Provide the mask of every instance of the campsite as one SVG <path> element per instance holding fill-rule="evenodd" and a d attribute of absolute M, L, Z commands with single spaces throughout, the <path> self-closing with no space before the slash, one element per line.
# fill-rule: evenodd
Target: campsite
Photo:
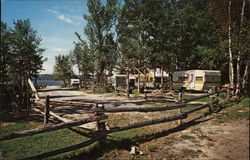
<path fill-rule="evenodd" d="M 246 0 L 135 0 L 63 0 L 39 1 L 25 0 L 19 1 L 1 0 L 1 42 L 0 65 L 0 160 L 17 159 L 74 159 L 78 160 L 111 159 L 175 159 L 240 159 L 245 160 L 249 159 L 249 129 L 250 85 L 249 81 L 250 45 L 250 2 Z"/>

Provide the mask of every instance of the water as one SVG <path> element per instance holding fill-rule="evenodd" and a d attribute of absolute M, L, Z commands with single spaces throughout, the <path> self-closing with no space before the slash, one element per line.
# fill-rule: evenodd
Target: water
<path fill-rule="evenodd" d="M 53 80 L 37 80 L 37 85 L 46 85 L 50 86 L 55 85 L 62 85 L 63 83 L 64 82 Z"/>

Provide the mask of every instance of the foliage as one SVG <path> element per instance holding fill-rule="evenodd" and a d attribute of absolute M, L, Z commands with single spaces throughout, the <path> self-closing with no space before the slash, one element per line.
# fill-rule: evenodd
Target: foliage
<path fill-rule="evenodd" d="M 55 57 L 56 61 L 56 63 L 54 67 L 53 79 L 54 78 L 56 80 L 62 80 L 64 84 L 65 87 L 67 82 L 68 84 L 70 80 L 73 76 L 74 75 L 72 67 L 70 61 L 70 56 L 64 55 L 59 55 Z"/>
<path fill-rule="evenodd" d="M 42 54 L 44 51 L 44 49 L 39 47 L 42 40 L 37 34 L 37 31 L 32 28 L 29 18 L 25 20 L 17 20 L 13 22 L 14 26 L 13 28 L 9 28 L 4 22 L 1 22 L 1 49 L 0 60 L 1 64 L 0 73 L 0 97 L 5 96 L 9 94 L 12 98 L 19 94 L 19 101 L 21 101 L 21 95 L 28 90 L 27 83 L 28 78 L 32 79 L 36 78 L 38 74 L 42 69 L 42 63 L 47 60 L 42 58 Z"/>
<path fill-rule="evenodd" d="M 84 33 L 88 40 L 83 40 L 78 33 L 76 34 L 79 40 L 76 44 L 75 48 L 73 52 L 78 66 L 81 63 L 86 70 L 91 66 L 92 79 L 96 79 L 98 84 L 102 86 L 106 83 L 106 75 L 111 76 L 115 69 L 119 70 L 121 74 L 128 73 L 144 73 L 149 71 L 144 68 L 155 70 L 157 67 L 171 73 L 177 70 L 198 69 L 220 70 L 223 74 L 222 78 L 224 82 L 228 81 L 228 63 L 229 59 L 228 52 L 228 12 L 228 1 L 224 0 L 220 1 L 194 0 L 159 0 L 155 1 L 137 0 L 127 0 L 119 2 L 116 0 L 108 0 L 103 3 L 99 0 L 88 0 L 89 15 L 83 15 L 87 23 L 84 29 Z M 247 62 L 249 50 L 249 7 L 245 8 L 242 21 L 241 16 L 243 1 L 231 0 L 233 5 L 232 12 L 232 37 L 233 44 L 232 49 L 235 54 L 233 56 L 233 62 L 239 64 L 240 68 L 237 76 L 243 78 L 243 70 Z M 88 54 L 91 52 L 90 61 L 86 61 L 79 56 L 77 46 L 88 46 Z M 82 55 L 87 51 L 81 50 Z M 246 6 L 250 4 L 247 0 Z"/>
<path fill-rule="evenodd" d="M 86 41 L 80 39 L 80 37 L 78 38 L 82 41 L 75 43 L 75 45 L 74 49 L 70 54 L 70 58 L 73 65 L 76 64 L 78 68 L 79 74 L 79 78 L 84 79 L 84 85 L 86 85 L 86 81 L 88 77 L 89 79 L 93 74 L 94 76 L 94 63 L 95 59 L 93 52 L 92 53 Z M 77 33 L 75 34 L 78 36 L 79 36 Z M 93 80 L 93 77 L 92 78 Z"/>
<path fill-rule="evenodd" d="M 110 74 L 111 74 L 113 68 L 116 60 L 116 55 L 115 48 L 116 46 L 114 40 L 114 34 L 112 30 L 116 20 L 117 0 L 107 0 L 105 7 L 101 2 L 100 0 L 89 0 L 87 4 L 88 6 L 89 11 L 89 15 L 84 15 L 84 18 L 87 22 L 84 32 L 87 37 L 89 41 L 90 47 L 93 54 L 94 62 L 95 69 L 97 77 L 97 82 L 102 86 L 104 85 L 105 75 L 106 75 L 105 71 L 110 71 L 109 75 Z"/>

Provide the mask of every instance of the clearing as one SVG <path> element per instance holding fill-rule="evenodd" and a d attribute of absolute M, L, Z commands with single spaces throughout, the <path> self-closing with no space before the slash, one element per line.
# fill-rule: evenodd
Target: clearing
<path fill-rule="evenodd" d="M 209 115 L 206 108 L 200 111 L 192 114 L 188 119 L 183 120 L 183 125 L 179 125 L 177 121 L 149 126 L 115 133 L 109 134 L 105 140 L 86 147 L 49 158 L 50 159 L 146 159 L 152 159 L 156 158 L 165 159 L 179 159 L 184 158 L 191 159 L 195 158 L 204 159 L 249 159 L 249 98 L 244 98 L 238 103 L 232 102 L 224 106 L 218 107 L 215 113 Z M 0 158 L 14 159 L 27 157 L 80 143 L 88 139 L 88 131 L 75 127 L 70 129 L 66 129 L 19 138 L 0 142 Z M 138 99 L 134 98 L 128 100 L 124 97 L 112 96 L 105 94 L 88 94 L 78 91 L 67 89 L 61 89 L 56 86 L 52 86 L 39 93 L 42 97 L 49 94 L 54 99 L 79 101 L 97 103 L 104 103 L 107 107 L 130 106 L 156 106 L 170 103 L 163 100 L 150 100 L 146 102 L 141 98 Z M 25 121 L 24 116 L 9 112 L 5 111 L 0 112 L 0 137 L 13 132 L 42 126 L 43 119 L 39 114 L 33 113 L 30 117 L 30 121 Z M 171 115 L 179 112 L 177 110 L 148 113 L 140 113 L 136 112 L 126 113 L 112 113 L 108 114 L 109 118 L 107 121 L 111 127 L 159 117 L 165 115 Z M 65 117 L 73 119 L 82 118 L 86 109 L 82 107 L 74 108 L 67 106 L 55 107 L 53 111 Z M 143 154 L 134 156 L 129 153 L 132 146 L 136 146 L 137 150 L 142 151 Z M 189 110 L 197 105 L 191 104 L 183 110 Z M 209 99 L 204 98 L 200 102 L 207 102 Z M 187 95 L 183 98 L 188 98 L 194 95 Z"/>

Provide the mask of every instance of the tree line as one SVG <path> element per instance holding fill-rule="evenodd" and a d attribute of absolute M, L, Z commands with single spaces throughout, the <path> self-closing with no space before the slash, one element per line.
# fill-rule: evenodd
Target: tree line
<path fill-rule="evenodd" d="M 140 73 L 145 74 L 148 68 L 154 70 L 158 67 L 172 75 L 173 71 L 195 69 L 221 70 L 222 74 L 222 79 L 224 83 L 229 82 L 231 87 L 237 87 L 239 93 L 242 88 L 247 88 L 247 77 L 249 62 L 250 40 L 249 1 L 243 0 L 139 0 L 108 0 L 104 1 L 98 0 L 88 0 L 87 4 L 89 13 L 83 17 L 87 23 L 84 27 L 83 33 L 85 38 L 79 33 L 75 33 L 78 39 L 72 51 L 68 56 L 72 63 L 76 65 L 79 71 L 80 76 L 94 79 L 98 85 L 102 87 L 107 84 L 107 76 L 110 76 L 115 69 L 119 70 L 123 73 Z"/>
<path fill-rule="evenodd" d="M 1 104 L 6 105 L 11 102 L 15 103 L 16 109 L 19 110 L 29 105 L 26 104 L 29 103 L 29 98 L 26 97 L 29 96 L 29 92 L 28 79 L 30 78 L 31 80 L 37 77 L 42 68 L 43 62 L 47 60 L 43 58 L 42 53 L 45 51 L 40 46 L 42 39 L 38 35 L 37 31 L 32 28 L 30 20 L 26 19 L 27 20 L 15 20 L 13 23 L 13 28 L 10 27 L 5 23 L 1 21 L 1 39 L 0 68 L 0 96 Z"/>

